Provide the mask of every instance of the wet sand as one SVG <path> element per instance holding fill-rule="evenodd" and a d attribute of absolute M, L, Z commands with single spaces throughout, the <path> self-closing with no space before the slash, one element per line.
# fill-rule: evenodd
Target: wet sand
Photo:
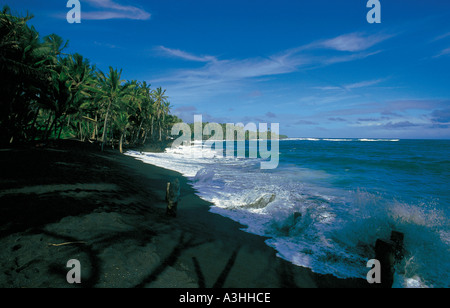
<path fill-rule="evenodd" d="M 76 142 L 66 141 L 47 148 L 26 147 L 0 150 L 0 287 L 8 288 L 33 287 L 75 288 L 79 287 L 120 288 L 142 287 L 155 288 L 302 288 L 368 287 L 368 283 L 361 279 L 338 279 L 330 275 L 319 275 L 278 258 L 275 250 L 266 245 L 263 238 L 240 230 L 243 226 L 229 219 L 209 212 L 209 203 L 199 198 L 194 190 L 180 174 L 143 163 L 132 158 L 112 151 L 102 153 L 94 147 Z M 181 196 L 177 218 L 166 218 L 165 188 L 167 182 L 179 177 L 181 184 Z M 81 285 L 71 285 L 66 282 L 66 276 L 69 270 L 66 265 L 71 258 L 81 261 Z"/>

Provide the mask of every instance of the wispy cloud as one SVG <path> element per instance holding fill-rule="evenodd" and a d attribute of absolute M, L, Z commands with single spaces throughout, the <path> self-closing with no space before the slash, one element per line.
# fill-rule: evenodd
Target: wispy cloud
<path fill-rule="evenodd" d="M 178 70 L 169 75 L 153 81 L 158 82 L 170 83 L 172 90 L 182 89 L 201 90 L 203 96 L 207 93 L 216 94 L 221 91 L 230 91 L 236 83 L 242 86 L 242 80 L 249 80 L 256 81 L 260 78 L 272 77 L 292 73 L 304 69 L 312 69 L 339 63 L 350 62 L 369 57 L 380 51 L 369 51 L 370 48 L 390 37 L 389 35 L 365 35 L 361 33 L 352 33 L 327 40 L 318 41 L 302 46 L 285 50 L 275 54 L 264 57 L 257 57 L 242 59 L 223 59 L 210 55 L 198 55 L 178 49 L 161 46 L 154 49 L 161 55 L 179 58 L 188 61 L 204 63 L 200 68 Z M 375 80 L 374 81 L 362 82 L 347 86 L 347 90 L 376 84 L 383 80 Z M 330 50 L 327 55 L 314 51 L 325 48 Z"/>
<path fill-rule="evenodd" d="M 438 99 L 425 99 L 421 100 L 396 100 L 377 103 L 368 103 L 356 105 L 351 108 L 336 109 L 318 113 L 310 116 L 310 120 L 319 119 L 329 116 L 335 116 L 327 120 L 345 119 L 349 127 L 369 128 L 378 130 L 401 131 L 409 130 L 415 128 L 422 127 L 425 129 L 448 129 L 450 126 L 450 109 L 447 108 L 449 101 Z M 389 116 L 384 115 L 389 114 Z"/>
<path fill-rule="evenodd" d="M 392 37 L 394 35 L 387 35 L 379 34 L 371 35 L 367 36 L 362 33 L 352 33 L 343 35 L 330 39 L 316 42 L 308 46 L 311 48 L 324 48 L 331 49 L 339 51 L 356 52 L 362 51 L 366 50 L 375 45 Z"/>
<path fill-rule="evenodd" d="M 431 114 L 430 119 L 434 126 L 440 128 L 446 128 L 450 127 L 450 108 L 446 108 L 448 109 L 440 109 L 434 110 Z"/>
<path fill-rule="evenodd" d="M 337 117 L 331 117 L 333 118 L 328 118 L 329 121 L 336 122 L 347 122 L 347 120 L 343 118 Z"/>
<path fill-rule="evenodd" d="M 433 38 L 430 42 L 431 43 L 439 43 L 442 41 L 444 45 L 445 43 L 450 37 L 450 32 L 446 32 L 448 33 L 445 33 Z M 437 58 L 450 55 L 450 47 L 449 47 L 442 49 L 440 52 L 435 54 L 432 58 Z"/>
<path fill-rule="evenodd" d="M 450 47 L 448 48 L 447 48 L 441 51 L 441 52 L 434 56 L 434 58 L 443 57 L 441 56 L 446 56 L 450 55 Z"/>
<path fill-rule="evenodd" d="M 377 80 L 372 80 L 359 82 L 345 85 L 341 86 L 328 86 L 318 87 L 314 87 L 314 89 L 325 90 L 342 90 L 349 91 L 355 89 L 363 88 L 373 86 L 385 81 L 385 79 L 375 79 Z"/>
<path fill-rule="evenodd" d="M 94 40 L 94 45 L 101 47 L 112 49 L 116 49 L 120 48 L 120 47 L 116 45 L 103 42 L 95 41 Z"/>
<path fill-rule="evenodd" d="M 217 58 L 213 56 L 199 56 L 177 49 L 172 49 L 162 46 L 158 46 L 155 50 L 160 51 L 164 54 L 168 56 L 179 58 L 190 61 L 199 62 L 216 62 Z"/>
<path fill-rule="evenodd" d="M 357 105 L 353 108 L 341 109 L 336 109 L 324 112 L 314 113 L 296 120 L 283 115 L 283 119 L 287 117 L 286 123 L 292 126 L 301 126 L 303 130 L 310 126 L 314 126 L 314 132 L 322 125 L 333 125 L 338 130 L 342 130 L 348 133 L 353 132 L 365 132 L 371 135 L 380 135 L 396 133 L 400 136 L 416 136 L 410 135 L 420 131 L 437 134 L 442 137 L 448 138 L 450 126 L 450 109 L 444 106 L 448 106 L 449 101 L 432 99 L 428 100 L 416 100 L 388 101 L 378 104 L 363 104 Z M 385 108 L 389 108 L 398 112 L 388 117 L 383 115 Z"/>
<path fill-rule="evenodd" d="M 409 110 L 428 110 L 432 109 L 445 107 L 450 104 L 450 100 L 446 99 L 407 99 L 403 100 L 388 101 L 385 105 L 385 109 L 396 112 L 403 112 Z"/>
<path fill-rule="evenodd" d="M 407 129 L 420 126 L 424 124 L 420 123 L 413 123 L 409 121 L 403 121 L 401 122 L 389 122 L 383 125 L 380 125 L 379 128 L 391 130 L 400 130 Z"/>
<path fill-rule="evenodd" d="M 293 125 L 319 125 L 319 123 L 317 122 L 310 121 L 308 120 L 300 119 L 293 123 Z"/>
<path fill-rule="evenodd" d="M 122 5 L 118 3 L 111 0 L 85 0 L 89 5 L 93 7 L 103 9 L 96 11 L 90 11 L 82 10 L 82 18 L 89 20 L 97 20 L 120 19 L 145 20 L 151 19 L 151 14 L 140 8 L 134 6 L 126 5 Z"/>
<path fill-rule="evenodd" d="M 450 32 L 447 32 L 432 39 L 431 42 L 439 41 L 440 40 L 450 37 Z"/>
<path fill-rule="evenodd" d="M 267 112 L 265 115 L 266 117 L 271 118 L 276 118 L 277 116 L 275 113 L 271 112 Z"/>
<path fill-rule="evenodd" d="M 265 58 L 261 57 L 238 60 L 239 59 L 224 60 L 220 60 L 212 56 L 198 56 L 185 52 L 173 49 L 162 47 L 159 51 L 165 51 L 167 55 L 174 56 L 186 60 L 206 63 L 201 68 L 193 69 L 182 69 L 175 72 L 170 75 L 161 77 L 160 79 L 153 79 L 153 83 L 171 83 L 171 92 L 182 92 L 185 99 L 188 95 L 214 96 L 224 92 L 228 93 L 244 86 L 242 80 L 255 80 L 262 77 L 286 74 L 297 70 L 299 59 L 291 59 L 287 60 L 277 56 Z"/>

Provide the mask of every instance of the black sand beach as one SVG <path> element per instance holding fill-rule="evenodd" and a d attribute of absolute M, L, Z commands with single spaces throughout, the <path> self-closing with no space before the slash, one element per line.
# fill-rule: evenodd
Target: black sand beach
<path fill-rule="evenodd" d="M 266 245 L 263 238 L 241 231 L 242 225 L 208 211 L 210 204 L 197 197 L 193 189 L 180 174 L 152 166 L 115 152 L 101 152 L 87 145 L 69 141 L 65 141 L 51 147 L 41 148 L 23 148 L 0 149 L 0 288 L 85 287 L 110 288 L 122 287 L 177 288 L 221 288 L 368 287 L 368 283 L 361 279 L 338 279 L 330 275 L 319 275 L 276 257 L 276 251 Z M 179 177 L 181 184 L 181 200 L 179 204 L 177 218 L 166 218 L 165 188 L 167 182 Z M 69 270 L 66 265 L 69 259 L 78 259 L 81 264 L 82 284 L 70 286 L 65 279 Z"/>

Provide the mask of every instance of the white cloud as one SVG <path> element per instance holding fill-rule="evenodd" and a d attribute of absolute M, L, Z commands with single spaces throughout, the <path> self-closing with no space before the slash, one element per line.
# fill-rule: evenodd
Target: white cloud
<path fill-rule="evenodd" d="M 166 55 L 180 58 L 186 60 L 198 62 L 213 62 L 217 61 L 216 57 L 210 56 L 197 56 L 187 52 L 177 49 L 171 49 L 163 46 L 159 46 L 158 48 L 157 46 L 157 50 L 161 51 Z"/>
<path fill-rule="evenodd" d="M 314 43 L 309 47 L 320 47 L 339 51 L 356 52 L 363 51 L 391 37 L 391 35 L 379 35 L 381 34 L 366 36 L 360 33 L 351 33 L 349 34 L 342 35 L 335 38 Z"/>
<path fill-rule="evenodd" d="M 128 6 L 122 5 L 111 0 L 85 0 L 85 2 L 89 3 L 91 6 L 103 9 L 107 9 L 100 11 L 82 11 L 82 18 L 89 20 L 97 20 L 120 19 L 146 20 L 151 18 L 151 14 L 140 8 L 133 6 Z"/>
<path fill-rule="evenodd" d="M 200 78 L 206 76 L 210 80 L 214 78 L 239 80 L 240 79 L 284 74 L 294 72 L 300 68 L 335 64 L 333 63 L 347 62 L 365 58 L 380 52 L 361 52 L 391 36 L 384 35 L 374 35 L 365 37 L 358 33 L 354 33 L 340 36 L 333 39 L 317 42 L 304 46 L 287 50 L 268 57 L 259 57 L 237 60 L 233 59 L 229 60 L 220 60 L 213 56 L 205 55 L 198 56 L 185 51 L 160 46 L 156 49 L 161 51 L 166 55 L 180 58 L 186 60 L 206 63 L 205 67 L 194 70 L 183 70 L 174 75 L 175 79 L 184 78 L 188 76 Z M 349 51 L 354 53 L 349 55 L 329 56 L 314 56 L 309 53 L 312 49 L 325 48 L 323 47 L 341 51 Z"/>
<path fill-rule="evenodd" d="M 344 90 L 349 91 L 355 89 L 363 88 L 373 86 L 385 81 L 385 79 L 375 79 L 377 80 L 372 80 L 359 82 L 346 85 L 338 86 L 330 86 L 318 87 L 314 87 L 314 89 L 325 90 Z"/>
<path fill-rule="evenodd" d="M 263 79 L 295 72 L 304 69 L 313 69 L 339 63 L 350 62 L 369 57 L 381 51 L 365 51 L 388 37 L 380 35 L 364 36 L 358 33 L 346 34 L 333 39 L 314 42 L 310 44 L 282 51 L 276 54 L 265 57 L 257 57 L 242 59 L 222 59 L 209 55 L 197 55 L 186 51 L 160 46 L 155 50 L 165 56 L 175 57 L 188 61 L 203 63 L 203 67 L 188 69 L 180 69 L 158 79 L 152 79 L 153 83 L 162 83 L 170 86 L 172 93 L 171 98 L 179 94 L 185 101 L 187 97 L 203 100 L 207 97 L 213 97 L 225 93 L 229 93 L 233 91 L 242 91 L 247 87 Z M 377 84 L 383 80 L 373 80 L 347 85 L 347 89 L 353 89 Z M 322 48 L 333 49 L 326 55 L 313 52 Z M 340 51 L 349 51 L 344 54 Z"/>
<path fill-rule="evenodd" d="M 212 56 L 196 56 L 182 51 L 170 49 L 161 46 L 160 49 L 165 51 L 170 55 L 179 57 L 183 59 L 199 62 L 207 62 L 202 68 L 196 69 L 181 70 L 170 76 L 163 79 L 165 80 L 175 82 L 187 83 L 191 86 L 202 85 L 208 85 L 220 82 L 225 82 L 236 81 L 244 79 L 283 74 L 295 71 L 299 62 L 297 59 L 285 59 L 276 56 L 267 58 L 258 57 L 240 60 L 219 60 Z"/>

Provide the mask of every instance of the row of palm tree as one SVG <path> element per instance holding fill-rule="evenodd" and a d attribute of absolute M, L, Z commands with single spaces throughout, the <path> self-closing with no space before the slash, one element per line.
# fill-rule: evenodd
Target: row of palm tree
<path fill-rule="evenodd" d="M 69 42 L 54 34 L 41 38 L 35 28 L 26 23 L 33 17 L 29 15 L 24 17 L 14 16 L 6 5 L 0 13 L 0 73 L 2 80 L 0 87 L 0 128 L 2 132 L 0 139 L 1 144 L 76 137 L 83 141 L 98 142 L 102 149 L 107 145 L 118 146 L 121 152 L 125 143 L 132 145 L 141 145 L 148 141 L 163 141 L 167 136 L 168 127 L 181 120 L 170 114 L 171 106 L 166 93 L 162 88 L 152 89 L 147 82 L 129 81 L 122 80 L 122 71 L 109 66 L 109 72 L 105 73 L 98 69 L 80 54 L 64 54 Z"/>

